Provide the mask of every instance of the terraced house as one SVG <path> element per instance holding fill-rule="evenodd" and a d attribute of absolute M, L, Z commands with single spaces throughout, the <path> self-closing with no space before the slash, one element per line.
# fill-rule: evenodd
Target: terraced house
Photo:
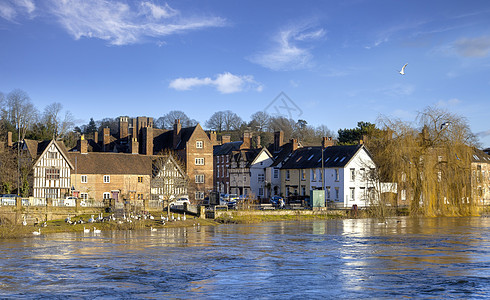
<path fill-rule="evenodd" d="M 369 206 L 372 202 L 375 196 L 372 192 L 375 184 L 368 174 L 376 167 L 369 153 L 364 146 L 362 145 L 344 146 L 328 146 L 323 149 L 323 156 L 322 154 L 322 146 L 297 148 L 285 162 L 281 168 L 281 173 L 282 185 L 281 189 L 286 197 L 293 196 L 309 196 L 311 190 L 320 189 L 325 186 L 326 200 L 333 205 L 341 207 L 352 207 L 354 204 L 360 207 Z"/>

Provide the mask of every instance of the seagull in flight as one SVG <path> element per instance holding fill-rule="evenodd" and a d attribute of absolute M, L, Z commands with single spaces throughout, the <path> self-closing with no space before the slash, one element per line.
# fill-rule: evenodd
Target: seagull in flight
<path fill-rule="evenodd" d="M 442 123 L 440 127 L 440 131 L 441 130 L 445 127 L 450 125 L 452 123 L 448 121 L 447 121 L 443 123 Z"/>
<path fill-rule="evenodd" d="M 406 63 L 399 72 L 401 75 L 405 75 L 405 69 L 408 64 L 409 63 Z"/>

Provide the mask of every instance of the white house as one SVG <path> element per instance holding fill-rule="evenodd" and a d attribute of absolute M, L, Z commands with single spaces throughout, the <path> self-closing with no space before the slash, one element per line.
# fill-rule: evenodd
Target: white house
<path fill-rule="evenodd" d="M 322 164 L 322 147 L 308 147 L 297 149 L 284 164 L 281 169 L 282 183 L 282 188 L 285 192 L 285 196 L 301 196 L 308 197 L 311 190 L 325 188 L 326 198 L 328 202 L 336 206 L 347 207 L 351 207 L 354 205 L 361 207 L 369 206 L 376 194 L 372 192 L 375 184 L 370 175 L 375 168 L 375 165 L 369 153 L 363 145 L 355 145 L 351 146 L 331 146 L 323 149 L 323 167 Z"/>

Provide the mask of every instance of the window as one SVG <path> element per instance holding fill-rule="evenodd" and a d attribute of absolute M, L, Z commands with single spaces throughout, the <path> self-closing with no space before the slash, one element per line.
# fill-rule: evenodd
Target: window
<path fill-rule="evenodd" d="M 81 175 L 81 183 L 87 183 L 87 175 Z"/>
<path fill-rule="evenodd" d="M 80 199 L 86 199 L 84 200 L 88 199 L 88 193 L 80 193 Z"/>
<path fill-rule="evenodd" d="M 402 190 L 401 191 L 401 199 L 402 201 L 406 201 L 406 190 L 404 189 Z"/>
<path fill-rule="evenodd" d="M 274 174 L 274 178 L 276 179 L 279 178 L 279 169 L 274 168 L 273 170 Z"/>
<path fill-rule="evenodd" d="M 306 171 L 307 170 L 303 169 L 301 171 L 301 180 L 305 180 L 306 178 Z"/>
<path fill-rule="evenodd" d="M 440 171 L 439 170 L 437 174 L 438 178 L 438 182 L 441 182 L 442 178 L 442 172 Z"/>
<path fill-rule="evenodd" d="M 311 169 L 311 179 L 312 181 L 316 181 L 316 171 L 315 169 Z"/>
<path fill-rule="evenodd" d="M 304 195 L 302 196 L 306 195 L 306 187 L 304 186 L 301 187 L 301 192 L 302 194 L 300 195 Z"/>
<path fill-rule="evenodd" d="M 195 175 L 195 182 L 198 183 L 204 183 L 205 176 L 202 174 L 197 174 L 199 175 Z"/>
<path fill-rule="evenodd" d="M 264 190 L 261 186 L 259 189 L 259 196 L 263 196 L 264 194 Z"/>
<path fill-rule="evenodd" d="M 326 187 L 327 194 L 327 198 L 329 201 L 331 196 L 330 193 L 330 187 L 328 187 L 330 186 Z"/>
<path fill-rule="evenodd" d="M 103 199 L 110 199 L 110 193 L 109 192 L 105 192 L 104 194 L 103 192 Z"/>
<path fill-rule="evenodd" d="M 203 141 L 196 141 L 196 148 L 201 148 L 199 149 L 203 148 Z"/>
<path fill-rule="evenodd" d="M 402 172 L 401 176 L 401 180 L 402 182 L 406 182 L 406 173 Z"/>
<path fill-rule="evenodd" d="M 219 178 L 220 176 L 220 167 L 218 167 L 217 170 L 217 176 L 215 177 Z"/>
<path fill-rule="evenodd" d="M 286 170 L 286 180 L 290 180 L 290 171 L 288 170 Z"/>
<path fill-rule="evenodd" d="M 318 169 L 319 173 L 319 177 L 318 175 L 320 181 L 324 180 L 323 179 L 323 174 L 322 169 Z"/>
<path fill-rule="evenodd" d="M 58 154 L 57 152 L 53 152 L 51 151 L 47 153 L 47 158 L 50 159 L 56 159 L 58 158 Z"/>
<path fill-rule="evenodd" d="M 60 170 L 58 169 L 53 168 L 49 169 L 46 169 L 46 179 L 49 180 L 59 180 L 60 178 Z"/>
<path fill-rule="evenodd" d="M 203 200 L 204 198 L 204 192 L 200 191 L 196 191 L 198 192 L 195 192 L 195 199 L 198 200 Z"/>
<path fill-rule="evenodd" d="M 137 195 L 137 199 L 139 200 L 143 200 L 143 194 L 142 193 L 138 193 Z"/>
<path fill-rule="evenodd" d="M 339 189 L 337 186 L 335 189 L 335 200 L 339 200 Z"/>
<path fill-rule="evenodd" d="M 54 199 L 58 198 L 57 195 L 57 189 L 46 189 L 46 198 L 49 198 Z"/>
<path fill-rule="evenodd" d="M 204 158 L 195 158 L 195 165 L 204 165 Z"/>
<path fill-rule="evenodd" d="M 259 183 L 264 182 L 264 174 L 258 174 L 258 181 Z"/>
<path fill-rule="evenodd" d="M 340 180 L 339 171 L 338 169 L 335 169 L 335 181 L 339 181 Z"/>
<path fill-rule="evenodd" d="M 103 178 L 103 182 L 106 183 L 110 183 L 110 175 L 104 175 Z"/>
<path fill-rule="evenodd" d="M 361 180 L 365 180 L 366 179 L 365 176 L 365 170 L 366 169 L 362 168 L 360 170 L 360 176 Z"/>
<path fill-rule="evenodd" d="M 350 188 L 350 200 L 353 201 L 355 200 L 355 188 Z"/>
<path fill-rule="evenodd" d="M 355 170 L 356 169 L 352 168 L 350 170 L 350 177 L 351 181 L 355 181 Z"/>
<path fill-rule="evenodd" d="M 142 176 L 138 176 L 138 183 L 143 183 L 143 177 Z"/>

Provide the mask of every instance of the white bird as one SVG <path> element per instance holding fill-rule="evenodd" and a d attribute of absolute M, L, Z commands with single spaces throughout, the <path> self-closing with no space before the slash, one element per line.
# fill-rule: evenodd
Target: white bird
<path fill-rule="evenodd" d="M 154 215 L 153 217 L 150 213 L 149 218 L 149 219 L 154 220 Z"/>
<path fill-rule="evenodd" d="M 89 228 L 85 228 L 84 226 L 84 233 L 89 233 L 90 231 L 90 229 Z"/>
<path fill-rule="evenodd" d="M 155 228 L 151 227 L 150 230 L 153 231 L 157 231 L 157 228 Z"/>
<path fill-rule="evenodd" d="M 39 227 L 38 231 L 33 231 L 32 234 L 35 235 L 41 235 L 41 231 Z"/>
<path fill-rule="evenodd" d="M 93 228 L 93 233 L 96 234 L 102 233 L 101 232 L 101 230 L 100 229 L 96 229 L 96 227 Z"/>
<path fill-rule="evenodd" d="M 442 123 L 440 127 L 440 131 L 441 130 L 445 127 L 450 125 L 452 123 L 449 121 L 445 121 L 447 122 Z"/>
<path fill-rule="evenodd" d="M 399 74 L 404 75 L 405 75 L 405 69 L 408 64 L 409 63 L 406 63 L 399 72 Z"/>
<path fill-rule="evenodd" d="M 184 214 L 182 218 L 183 222 L 184 221 L 186 220 L 186 216 L 184 211 Z"/>

